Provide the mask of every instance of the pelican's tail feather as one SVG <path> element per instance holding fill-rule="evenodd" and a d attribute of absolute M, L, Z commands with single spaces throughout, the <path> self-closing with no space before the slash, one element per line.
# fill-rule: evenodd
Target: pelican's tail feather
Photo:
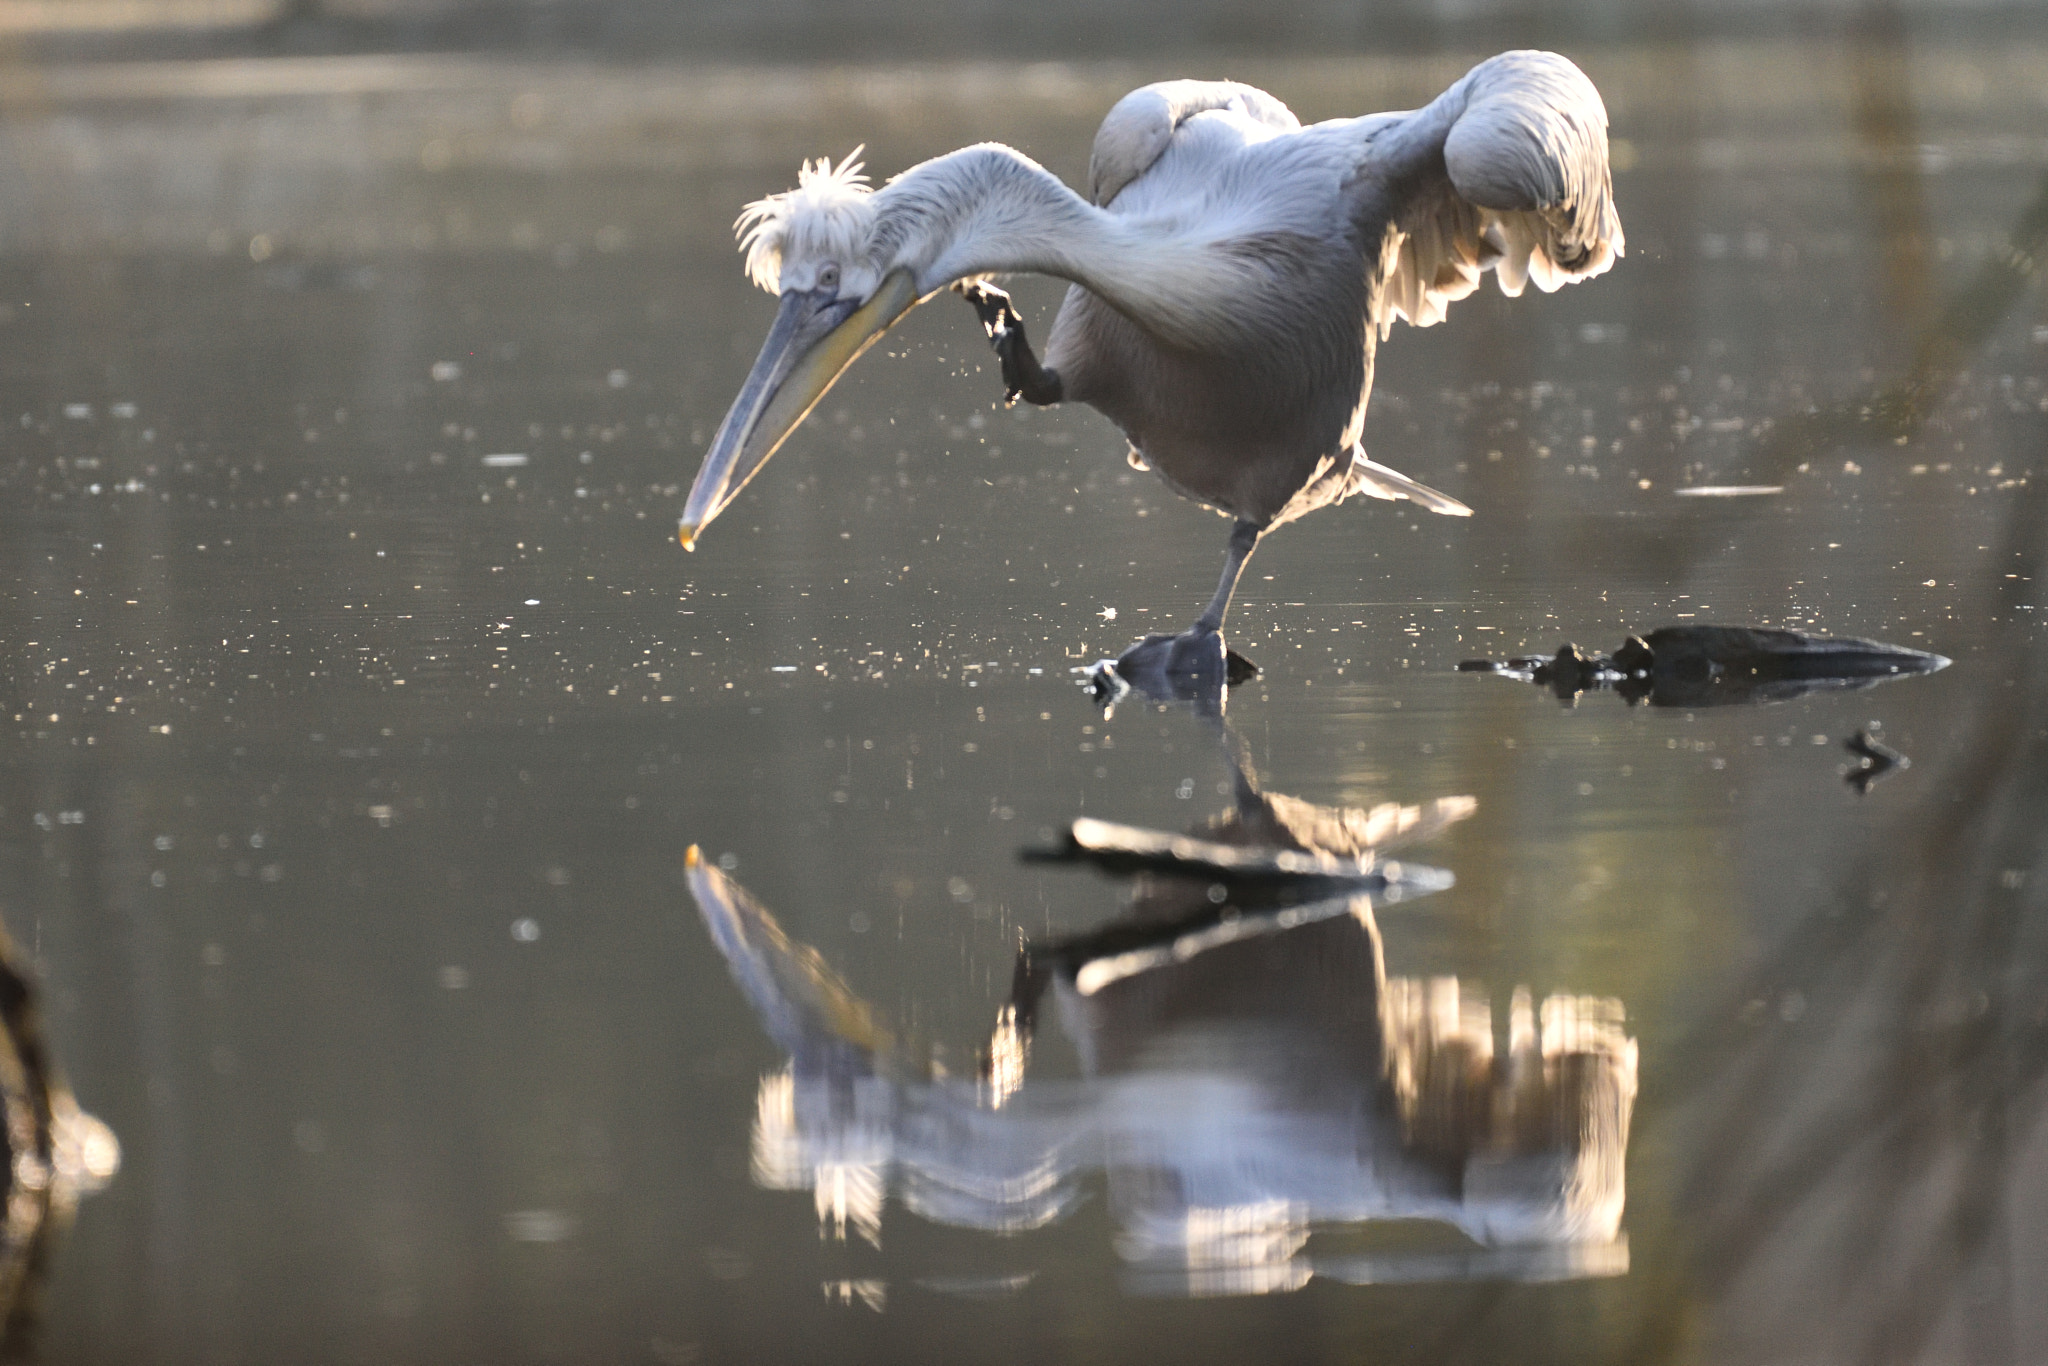
<path fill-rule="evenodd" d="M 1354 448 L 1352 465 L 1345 495 L 1360 494 L 1384 500 L 1410 500 L 1437 514 L 1462 517 L 1472 515 L 1472 510 L 1461 502 L 1367 457 L 1361 449 Z"/>

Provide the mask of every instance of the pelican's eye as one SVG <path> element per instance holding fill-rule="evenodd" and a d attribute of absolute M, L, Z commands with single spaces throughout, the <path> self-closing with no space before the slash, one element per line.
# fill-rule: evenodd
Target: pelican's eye
<path fill-rule="evenodd" d="M 816 274 L 816 289 L 823 291 L 829 290 L 836 293 L 840 283 L 840 269 L 837 263 L 827 262 L 820 266 Z"/>

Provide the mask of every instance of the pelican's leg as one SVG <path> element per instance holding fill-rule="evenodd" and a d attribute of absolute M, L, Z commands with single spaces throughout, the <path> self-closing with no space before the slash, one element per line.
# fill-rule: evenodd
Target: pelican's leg
<path fill-rule="evenodd" d="M 1255 549 L 1264 531 L 1257 523 L 1240 519 L 1235 522 L 1227 548 L 1224 570 L 1216 593 L 1194 627 L 1195 632 L 1219 632 L 1233 592 L 1245 564 Z"/>
<path fill-rule="evenodd" d="M 1124 682 L 1155 698 L 1191 699 L 1220 707 L 1223 685 L 1239 683 L 1258 673 L 1256 666 L 1224 645 L 1221 628 L 1231 597 L 1243 569 L 1263 534 L 1264 527 L 1248 520 L 1236 521 L 1226 551 L 1224 569 L 1216 593 L 1193 626 L 1179 635 L 1151 634 L 1125 650 L 1114 663 L 1115 672 Z"/>
<path fill-rule="evenodd" d="M 1035 406 L 1044 406 L 1060 402 L 1064 395 L 1059 373 L 1041 365 L 1030 347 L 1021 316 L 1014 309 L 1007 293 L 983 281 L 964 281 L 953 287 L 973 306 L 1001 362 L 1006 406 L 1021 398 Z"/>

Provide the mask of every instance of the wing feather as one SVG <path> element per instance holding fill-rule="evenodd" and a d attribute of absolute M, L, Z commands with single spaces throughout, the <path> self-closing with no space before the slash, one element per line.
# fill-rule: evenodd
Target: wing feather
<path fill-rule="evenodd" d="M 1472 516 L 1472 510 L 1461 502 L 1367 457 L 1361 448 L 1354 447 L 1345 495 L 1359 494 L 1386 501 L 1409 500 L 1434 513 L 1451 516 Z"/>
<path fill-rule="evenodd" d="M 1106 207 L 1122 189 L 1143 174 L 1166 150 L 1176 129 L 1190 117 L 1213 110 L 1230 110 L 1282 131 L 1293 132 L 1301 126 L 1282 101 L 1257 88 L 1230 81 L 1174 80 L 1141 87 L 1122 98 L 1106 115 L 1094 141 L 1090 165 L 1090 202 Z"/>
<path fill-rule="evenodd" d="M 1397 317 L 1423 327 L 1442 320 L 1447 305 L 1473 292 L 1489 268 L 1504 294 L 1517 296 L 1529 282 L 1546 292 L 1606 271 L 1626 248 L 1623 230 L 1613 202 L 1605 107 L 1591 81 L 1571 61 L 1552 53 L 1517 50 L 1484 61 L 1422 111 L 1365 127 L 1365 147 L 1353 179 L 1354 227 L 1381 237 L 1379 305 L 1373 318 L 1383 337 Z"/>

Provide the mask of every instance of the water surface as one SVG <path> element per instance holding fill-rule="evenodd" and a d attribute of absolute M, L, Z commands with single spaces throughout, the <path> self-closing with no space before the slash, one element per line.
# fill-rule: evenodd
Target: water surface
<path fill-rule="evenodd" d="M 755 1177 L 759 1105 L 788 1061 L 734 982 L 686 883 L 694 843 L 928 1064 L 968 1079 L 1008 996 L 1019 945 L 1083 933 L 1126 913 L 1117 881 L 1017 861 L 1083 815 L 1175 832 L 1232 805 L 1232 765 L 1201 717 L 1132 700 L 1103 717 L 1071 671 L 1194 612 L 1211 589 L 1226 527 L 1127 466 L 1112 429 L 1086 410 L 1008 411 L 968 309 L 940 299 L 867 357 L 688 557 L 672 541 L 683 492 L 772 312 L 728 247 L 737 205 L 788 183 L 798 157 L 865 143 L 880 172 L 980 137 L 1008 139 L 1075 181 L 1096 119 L 1145 64 L 1035 66 L 986 102 L 992 68 L 617 68 L 403 57 L 37 68 L 5 98 L 0 249 L 0 630 L 0 908 L 46 977 L 56 1046 L 82 1101 L 121 1136 L 123 1172 L 85 1205 L 50 1274 L 41 1348 L 54 1360 L 1243 1360 L 1283 1340 L 1298 1360 L 2033 1359 L 2048 1329 L 2028 1285 L 2042 1253 L 2043 864 L 2043 340 L 2023 261 L 2048 159 L 2038 128 L 2048 51 L 1756 43 L 1575 51 L 1609 98 L 1630 254 L 1610 275 L 1551 297 L 1481 295 L 1383 347 L 1367 449 L 1475 508 L 1469 522 L 1356 503 L 1287 528 L 1250 564 L 1229 638 L 1265 669 L 1226 708 L 1263 786 L 1329 808 L 1471 796 L 1476 812 L 1411 853 L 1456 886 L 1374 913 L 1386 974 L 1487 1001 L 1504 1056 L 1515 994 L 1612 1003 L 1639 1081 L 1626 1150 L 1625 1260 L 1518 1273 L 1443 1223 L 1315 1221 L 1301 1277 L 1162 1281 L 1134 1273 L 1127 1209 L 1085 1163 L 1064 1218 L 1000 1235 L 883 1203 L 870 1225 Z M 1952 657 L 1939 675 L 1750 709 L 1637 709 L 1453 673 L 1460 658 L 1617 646 L 1631 631 L 1717 621 L 1877 638 Z M 1416 104 L 1480 54 L 1231 63 L 1310 118 Z M 1858 797 L 1840 742 L 1863 727 L 1914 761 Z M 1078 1078 L 1087 1061 L 1046 1021 L 1031 1075 Z M 1041 330 L 1059 291 L 1027 281 L 1017 297 Z M 1769 496 L 1679 497 L 1695 485 L 1779 485 Z"/>

